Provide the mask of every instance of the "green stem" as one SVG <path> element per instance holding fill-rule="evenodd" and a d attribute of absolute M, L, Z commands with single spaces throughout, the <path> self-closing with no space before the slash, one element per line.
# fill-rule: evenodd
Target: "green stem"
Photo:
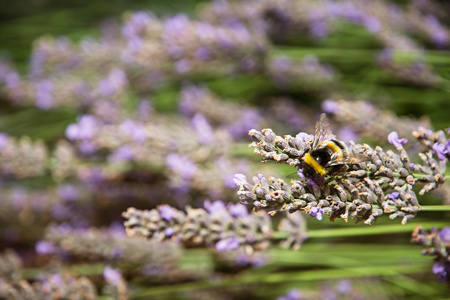
<path fill-rule="evenodd" d="M 367 226 L 363 227 L 339 228 L 326 229 L 316 230 L 312 230 L 308 232 L 308 238 L 331 238 L 340 237 L 357 236 L 378 235 L 382 234 L 403 233 L 411 233 L 416 225 L 409 223 L 410 224 L 403 225 L 399 224 L 391 225 Z M 429 229 L 432 227 L 436 227 L 438 228 L 448 226 L 448 222 L 431 222 L 419 224 L 424 228 Z M 289 234 L 282 232 L 275 232 L 274 235 L 275 238 L 285 238 Z"/>

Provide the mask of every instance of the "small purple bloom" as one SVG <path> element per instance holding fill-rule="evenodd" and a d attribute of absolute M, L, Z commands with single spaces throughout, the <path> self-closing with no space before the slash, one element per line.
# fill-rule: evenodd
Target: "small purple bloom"
<path fill-rule="evenodd" d="M 295 289 L 292 289 L 288 291 L 284 296 L 277 298 L 277 300 L 301 300 L 302 296 L 301 292 L 299 290 Z"/>
<path fill-rule="evenodd" d="M 444 161 L 448 153 L 447 146 L 443 144 L 439 143 L 435 143 L 432 147 L 432 148 L 437 156 L 438 156 L 439 160 Z"/>
<path fill-rule="evenodd" d="M 444 243 L 450 243 L 450 227 L 444 227 L 440 232 L 439 237 L 440 235 L 440 237 Z"/>
<path fill-rule="evenodd" d="M 164 232 L 165 234 L 165 236 L 169 237 L 173 235 L 174 234 L 174 230 L 171 228 L 166 228 Z"/>
<path fill-rule="evenodd" d="M 175 211 L 171 206 L 167 205 L 160 205 L 159 207 L 159 211 L 161 215 L 162 218 L 168 221 L 170 221 L 173 217 L 175 215 Z"/>
<path fill-rule="evenodd" d="M 195 52 L 195 57 L 201 61 L 205 61 L 211 58 L 211 52 L 209 48 L 205 46 L 200 46 Z"/>
<path fill-rule="evenodd" d="M 129 145 L 124 145 L 115 150 L 109 157 L 110 160 L 120 162 L 133 160 L 134 156 L 132 149 Z"/>
<path fill-rule="evenodd" d="M 193 177 L 197 171 L 197 167 L 195 163 L 186 156 L 181 156 L 175 153 L 171 153 L 167 155 L 166 160 L 166 165 L 175 172 L 185 179 L 189 179 Z"/>
<path fill-rule="evenodd" d="M 355 132 L 352 128 L 348 127 L 343 127 L 338 133 L 339 138 L 343 141 L 346 142 L 353 141 L 357 141 L 357 137 L 358 138 Z"/>
<path fill-rule="evenodd" d="M 405 138 L 399 139 L 398 133 L 395 130 L 388 135 L 388 139 L 389 143 L 393 145 L 398 149 L 403 149 L 402 143 L 403 144 L 405 144 L 408 140 Z"/>
<path fill-rule="evenodd" d="M 9 137 L 8 135 L 4 133 L 0 133 L 0 150 L 2 150 L 7 145 L 9 141 Z"/>
<path fill-rule="evenodd" d="M 335 113 L 338 111 L 339 107 L 339 105 L 337 101 L 330 99 L 326 99 L 326 100 L 322 102 L 321 107 L 324 112 L 329 113 Z"/>
<path fill-rule="evenodd" d="M 52 243 L 45 241 L 40 241 L 36 244 L 35 248 L 36 252 L 40 254 L 54 254 L 57 249 Z"/>
<path fill-rule="evenodd" d="M 213 129 L 204 115 L 199 113 L 196 113 L 193 117 L 191 121 L 191 124 L 197 136 L 200 143 L 204 145 L 211 144 L 214 140 L 214 136 Z"/>
<path fill-rule="evenodd" d="M 121 91 L 126 85 L 128 81 L 127 82 L 127 77 L 125 72 L 121 69 L 116 68 L 111 70 L 107 77 L 99 82 L 98 89 L 101 95 L 107 97 L 114 95 L 116 93 Z"/>
<path fill-rule="evenodd" d="M 240 243 L 237 237 L 232 236 L 234 237 L 230 237 L 223 239 L 216 243 L 216 249 L 219 251 L 226 251 L 233 250 L 239 248 L 240 244 Z"/>
<path fill-rule="evenodd" d="M 65 184 L 63 185 L 62 185 L 57 188 L 57 192 L 60 198 L 61 198 L 64 200 L 69 202 L 77 200 L 79 197 L 79 193 L 76 187 L 70 184 Z"/>
<path fill-rule="evenodd" d="M 68 139 L 73 140 L 88 140 L 94 137 L 98 126 L 97 121 L 95 117 L 90 115 L 83 115 L 78 122 L 79 123 L 69 125 L 66 129 L 66 135 Z"/>
<path fill-rule="evenodd" d="M 310 141 L 314 139 L 314 135 L 305 133 L 303 132 L 301 132 L 297 134 L 295 138 L 299 140 L 304 143 Z"/>
<path fill-rule="evenodd" d="M 322 219 L 322 215 L 324 212 L 322 208 L 320 207 L 315 207 L 311 208 L 309 213 L 311 216 L 312 217 L 316 217 L 317 219 L 317 220 L 321 221 Z"/>
<path fill-rule="evenodd" d="M 351 281 L 347 280 L 341 280 L 337 283 L 336 288 L 336 290 L 341 294 L 347 294 L 351 292 L 353 287 Z"/>
<path fill-rule="evenodd" d="M 36 101 L 36 106 L 39 108 L 46 110 L 52 107 L 54 103 L 54 99 L 53 95 L 54 89 L 54 85 L 52 81 L 48 80 L 45 80 L 35 83 Z"/>
<path fill-rule="evenodd" d="M 231 216 L 235 217 L 235 218 L 239 217 L 243 217 L 248 216 L 248 211 L 245 205 L 239 204 L 232 204 L 228 205 L 228 210 Z"/>
<path fill-rule="evenodd" d="M 181 59 L 175 63 L 175 70 L 177 74 L 184 74 L 190 71 L 191 69 L 191 65 L 187 59 Z"/>
<path fill-rule="evenodd" d="M 398 198 L 400 194 L 399 192 L 393 192 L 391 193 L 386 195 L 386 198 L 394 201 L 394 200 L 398 199 Z"/>
<path fill-rule="evenodd" d="M 245 175 L 241 174 L 235 174 L 233 179 L 234 183 L 238 186 L 244 185 L 244 184 L 248 183 Z"/>
<path fill-rule="evenodd" d="M 210 213 L 216 213 L 221 211 L 226 210 L 225 204 L 221 201 L 219 200 L 212 202 L 208 200 L 207 199 L 204 203 L 204 208 Z"/>
<path fill-rule="evenodd" d="M 122 275 L 120 271 L 121 270 L 110 268 L 112 267 L 106 266 L 104 269 L 103 275 L 106 281 L 114 286 L 116 286 L 121 283 L 122 279 Z"/>

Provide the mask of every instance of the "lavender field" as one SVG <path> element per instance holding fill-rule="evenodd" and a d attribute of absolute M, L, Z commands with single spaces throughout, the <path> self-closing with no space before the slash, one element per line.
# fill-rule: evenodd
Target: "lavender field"
<path fill-rule="evenodd" d="M 450 158 L 450 5 L 447 1 L 267 0 L 163 1 L 66 2 L 38 0 L 20 4 L 10 0 L 0 4 L 0 206 L 0 299 L 271 299 L 290 300 L 321 299 L 446 299 L 450 293 L 450 173 L 448 165 Z"/>

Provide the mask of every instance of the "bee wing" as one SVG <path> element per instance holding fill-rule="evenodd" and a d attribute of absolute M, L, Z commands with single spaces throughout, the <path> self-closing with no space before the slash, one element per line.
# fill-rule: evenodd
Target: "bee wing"
<path fill-rule="evenodd" d="M 330 127 L 330 125 L 328 119 L 325 114 L 326 113 L 322 113 L 319 118 L 319 119 L 316 124 L 315 129 L 314 140 L 312 149 L 316 149 L 319 144 L 324 141 L 335 137 L 332 133 Z"/>
<path fill-rule="evenodd" d="M 335 166 L 347 164 L 353 165 L 351 164 L 356 164 L 370 160 L 370 158 L 362 154 L 358 153 L 351 153 L 348 157 L 341 160 L 339 160 L 336 158 L 332 158 L 327 164 L 327 166 Z"/>

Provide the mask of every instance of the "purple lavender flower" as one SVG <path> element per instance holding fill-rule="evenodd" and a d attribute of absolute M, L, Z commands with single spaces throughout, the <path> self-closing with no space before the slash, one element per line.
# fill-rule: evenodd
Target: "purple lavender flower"
<path fill-rule="evenodd" d="M 57 188 L 57 192 L 60 198 L 61 198 L 66 201 L 71 202 L 77 200 L 79 197 L 79 193 L 78 189 L 74 186 L 70 184 L 66 184 L 62 185 Z"/>
<path fill-rule="evenodd" d="M 190 62 L 186 59 L 181 59 L 175 63 L 175 69 L 176 73 L 181 75 L 182 74 L 188 73 L 191 69 L 192 68 Z"/>
<path fill-rule="evenodd" d="M 241 217 L 248 216 L 248 211 L 245 205 L 239 204 L 229 204 L 228 206 L 228 210 L 231 216 L 236 217 Z"/>
<path fill-rule="evenodd" d="M 126 86 L 127 82 L 127 78 L 126 73 L 121 69 L 115 68 L 110 71 L 110 72 L 105 79 L 101 80 L 98 85 L 98 89 L 101 95 L 107 97 L 109 97 L 119 92 Z"/>
<path fill-rule="evenodd" d="M 34 86 L 36 94 L 36 106 L 39 108 L 46 110 L 52 107 L 54 103 L 53 90 L 54 92 L 54 85 L 52 81 L 50 80 L 43 80 L 34 84 Z"/>
<path fill-rule="evenodd" d="M 356 142 L 358 138 L 355 132 L 352 128 L 348 127 L 343 127 L 338 133 L 339 139 L 347 143 L 350 141 L 354 141 Z"/>
<path fill-rule="evenodd" d="M 400 194 L 399 192 L 393 192 L 391 193 L 386 195 L 386 198 L 394 201 L 397 200 Z"/>
<path fill-rule="evenodd" d="M 450 38 L 447 31 L 446 30 L 440 23 L 436 17 L 432 15 L 429 15 L 425 17 L 425 25 L 429 28 L 430 36 L 431 39 L 434 44 L 439 47 L 443 47 L 449 43 Z"/>
<path fill-rule="evenodd" d="M 226 251 L 233 250 L 239 248 L 240 244 L 239 239 L 233 236 L 234 237 L 230 237 L 223 239 L 216 243 L 216 249 L 219 251 Z"/>
<path fill-rule="evenodd" d="M 120 126 L 121 131 L 122 131 L 126 134 L 132 137 L 132 139 L 136 142 L 144 142 L 147 138 L 147 131 L 145 127 L 143 125 L 136 122 L 132 120 L 124 120 Z"/>
<path fill-rule="evenodd" d="M 339 104 L 335 100 L 329 99 L 327 99 L 322 102 L 321 107 L 324 112 L 332 114 L 336 113 L 339 108 Z"/>
<path fill-rule="evenodd" d="M 97 121 L 95 117 L 90 115 L 83 115 L 80 119 L 78 123 L 69 125 L 66 129 L 66 135 L 68 139 L 73 140 L 88 140 L 93 138 L 96 132 L 98 125 Z"/>
<path fill-rule="evenodd" d="M 9 137 L 8 135 L 4 133 L 0 133 L 0 150 L 2 150 L 9 142 Z"/>
<path fill-rule="evenodd" d="M 337 283 L 336 288 L 336 290 L 341 294 L 347 294 L 352 291 L 353 287 L 351 281 L 347 280 L 341 280 Z"/>
<path fill-rule="evenodd" d="M 295 289 L 292 289 L 288 291 L 284 296 L 277 298 L 277 300 L 301 300 L 302 296 L 301 292 L 299 290 Z"/>
<path fill-rule="evenodd" d="M 175 215 L 175 211 L 171 206 L 167 205 L 160 205 L 159 208 L 158 208 L 162 218 L 168 221 L 170 221 L 173 217 Z"/>
<path fill-rule="evenodd" d="M 245 175 L 241 174 L 235 174 L 233 180 L 237 187 L 238 186 L 243 185 L 247 183 L 247 180 Z"/>
<path fill-rule="evenodd" d="M 110 160 L 113 161 L 119 161 L 117 162 L 124 161 L 129 161 L 133 159 L 134 158 L 134 154 L 132 148 L 128 145 L 124 145 L 115 150 L 109 157 Z"/>
<path fill-rule="evenodd" d="M 445 227 L 440 231 L 439 235 L 443 242 L 446 243 L 450 243 L 450 227 Z"/>
<path fill-rule="evenodd" d="M 375 33 L 381 30 L 381 24 L 380 22 L 376 17 L 368 15 L 369 16 L 365 16 L 363 22 L 364 25 L 370 32 Z"/>
<path fill-rule="evenodd" d="M 295 138 L 302 142 L 303 143 L 307 142 L 314 139 L 314 135 L 305 133 L 303 132 L 301 132 L 297 134 Z"/>
<path fill-rule="evenodd" d="M 398 149 L 403 149 L 402 143 L 403 144 L 405 144 L 408 140 L 405 138 L 399 139 L 398 133 L 395 130 L 388 135 L 388 139 L 389 143 L 393 145 Z"/>
<path fill-rule="evenodd" d="M 54 254 L 57 248 L 51 243 L 46 241 L 40 241 L 36 244 L 35 249 L 37 253 L 45 255 L 46 254 Z"/>
<path fill-rule="evenodd" d="M 204 208 L 211 214 L 220 212 L 226 210 L 226 208 L 224 202 L 219 200 L 211 202 L 212 201 L 206 200 L 204 203 Z"/>
<path fill-rule="evenodd" d="M 182 178 L 188 179 L 192 178 L 195 174 L 197 170 L 197 167 L 195 163 L 186 156 L 181 156 L 175 153 L 170 153 L 166 158 L 166 165 L 175 172 L 179 174 Z"/>
<path fill-rule="evenodd" d="M 114 286 L 116 286 L 120 284 L 122 280 L 122 274 L 119 269 L 114 269 L 108 266 L 107 265 L 104 269 L 103 275 L 106 281 Z"/>
<path fill-rule="evenodd" d="M 321 221 L 322 219 L 322 215 L 324 212 L 322 208 L 320 207 L 312 207 L 310 210 L 309 215 L 310 213 L 311 217 L 316 217 L 317 219 L 317 220 Z"/>
<path fill-rule="evenodd" d="M 201 61 L 206 61 L 210 59 L 211 57 L 211 52 L 209 48 L 205 46 L 200 46 L 195 52 L 195 57 Z"/>
<path fill-rule="evenodd" d="M 446 145 L 439 143 L 436 142 L 432 147 L 432 148 L 437 156 L 438 156 L 439 160 L 444 161 L 448 152 L 447 145 Z"/>
<path fill-rule="evenodd" d="M 214 136 L 213 129 L 204 115 L 199 113 L 196 113 L 193 117 L 191 121 L 191 124 L 195 131 L 197 135 L 199 142 L 204 145 L 211 144 L 214 140 Z"/>

